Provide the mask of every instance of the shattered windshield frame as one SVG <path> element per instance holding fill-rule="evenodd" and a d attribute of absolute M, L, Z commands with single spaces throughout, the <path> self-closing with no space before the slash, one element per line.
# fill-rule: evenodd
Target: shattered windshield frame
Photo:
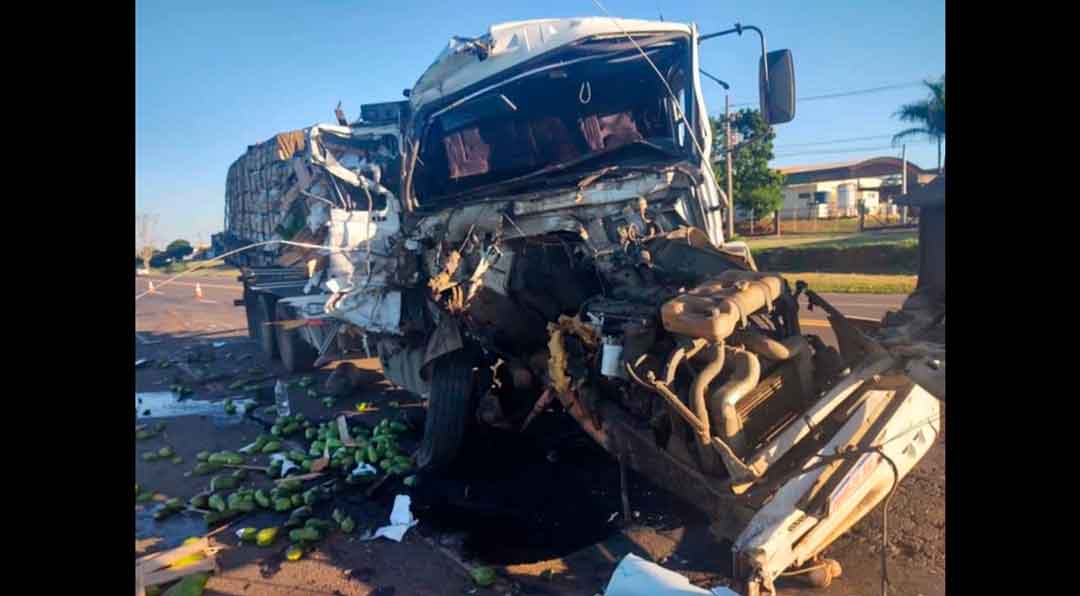
<path fill-rule="evenodd" d="M 694 159 L 693 141 L 688 135 L 698 133 L 690 36 L 651 34 L 636 41 L 666 79 L 667 86 L 637 48 L 625 39 L 590 39 L 536 59 L 519 73 L 500 73 L 503 80 L 442 103 L 422 116 L 419 157 L 414 177 L 415 191 L 421 207 L 436 208 L 481 194 L 555 183 L 553 174 L 560 174 L 558 183 L 574 184 L 574 180 L 615 163 L 634 165 L 668 164 Z M 674 105 L 667 85 L 675 92 L 679 105 Z M 679 113 L 685 114 L 693 130 L 688 130 Z"/>

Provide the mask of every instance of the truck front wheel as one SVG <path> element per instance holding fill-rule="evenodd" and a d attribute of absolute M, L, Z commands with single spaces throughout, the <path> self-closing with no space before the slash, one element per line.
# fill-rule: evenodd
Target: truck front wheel
<path fill-rule="evenodd" d="M 472 351 L 466 349 L 446 354 L 432 363 L 432 376 L 423 439 L 417 457 L 419 468 L 430 470 L 445 468 L 455 459 L 462 445 L 466 429 L 475 409 L 475 381 L 473 368 L 474 364 Z"/>
<path fill-rule="evenodd" d="M 305 341 L 301 329 L 292 327 L 288 328 L 278 325 L 276 329 L 276 339 L 278 350 L 283 364 L 290 374 L 310 370 L 318 356 L 316 349 Z M 276 322 L 292 321 L 297 317 L 286 304 L 280 302 L 276 303 Z"/>

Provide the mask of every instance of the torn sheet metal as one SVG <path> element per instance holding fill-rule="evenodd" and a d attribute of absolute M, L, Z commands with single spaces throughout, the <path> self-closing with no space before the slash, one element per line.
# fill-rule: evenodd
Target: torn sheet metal
<path fill-rule="evenodd" d="M 635 200 L 642 196 L 659 192 L 670 186 L 674 180 L 674 172 L 668 171 L 655 174 L 645 174 L 622 180 L 597 182 L 591 187 L 585 190 L 577 190 L 560 193 L 549 198 L 526 202 L 515 202 L 512 214 L 519 217 L 553 211 L 571 209 L 584 203 L 593 206 Z"/>
<path fill-rule="evenodd" d="M 402 310 L 402 295 L 401 291 L 375 287 L 371 289 L 363 289 L 345 293 L 339 301 L 331 301 L 327 308 L 327 314 L 355 325 L 368 332 L 401 335 L 400 327 Z"/>
<path fill-rule="evenodd" d="M 540 19 L 504 23 L 491 26 L 487 34 L 477 38 L 453 37 L 431 66 L 424 72 L 408 96 L 414 109 L 457 92 L 471 85 L 544 53 L 591 36 L 620 34 L 624 32 L 675 33 L 691 34 L 688 25 L 678 23 L 596 17 Z"/>
<path fill-rule="evenodd" d="M 830 543 L 832 537 L 863 516 L 887 495 L 894 483 L 898 483 L 924 455 L 933 443 L 940 429 L 938 400 L 916 384 L 904 395 L 892 390 L 870 389 L 852 416 L 824 447 L 802 465 L 807 471 L 787 481 L 767 504 L 758 511 L 735 541 L 733 548 L 751 564 L 765 587 L 770 590 L 774 579 L 786 569 L 809 561 Z M 848 446 L 862 443 L 880 447 L 880 451 L 868 451 L 859 457 L 851 467 L 842 467 L 844 460 L 815 468 L 822 459 L 842 451 Z M 834 488 L 816 497 L 814 493 L 838 480 Z M 809 506 L 822 498 L 825 505 L 819 508 Z M 841 471 L 843 476 L 830 477 Z"/>
<path fill-rule="evenodd" d="M 328 246 L 339 250 L 331 251 L 329 258 L 329 278 L 337 281 L 338 286 L 347 287 L 351 284 L 354 267 L 352 251 L 371 241 L 376 233 L 376 225 L 368 211 L 348 211 L 341 209 L 332 209 L 330 215 L 330 232 L 328 240 Z"/>
<path fill-rule="evenodd" d="M 225 231 L 222 237 L 222 249 L 232 250 L 249 243 L 273 240 L 293 240 L 321 245 L 322 229 L 329 217 L 324 213 L 327 207 L 348 207 L 367 212 L 367 201 L 358 199 L 356 188 L 392 196 L 398 185 L 397 176 L 385 182 L 388 188 L 364 176 L 373 172 L 385 172 L 400 154 L 400 133 L 387 127 L 315 125 L 309 128 L 282 133 L 263 143 L 253 145 L 230 166 L 226 184 Z M 271 244 L 227 258 L 230 263 L 239 266 L 272 266 L 284 246 Z"/>

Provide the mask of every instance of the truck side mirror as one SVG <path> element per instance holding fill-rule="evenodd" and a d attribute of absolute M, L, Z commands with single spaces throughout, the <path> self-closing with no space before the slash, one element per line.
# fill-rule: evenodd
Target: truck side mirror
<path fill-rule="evenodd" d="M 759 83 L 761 112 L 768 125 L 781 124 L 793 120 L 795 113 L 795 86 L 793 60 L 791 51 L 787 49 L 770 52 L 765 55 L 759 63 Z"/>

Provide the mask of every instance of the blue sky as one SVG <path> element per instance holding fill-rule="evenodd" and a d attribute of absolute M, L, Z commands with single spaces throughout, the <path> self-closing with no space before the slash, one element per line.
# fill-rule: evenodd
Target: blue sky
<path fill-rule="evenodd" d="M 392 2 L 237 0 L 228 2 L 136 0 L 136 210 L 160 215 L 154 238 L 160 246 L 178 237 L 203 242 L 222 228 L 225 177 L 228 166 L 251 145 L 282 131 L 334 120 L 333 109 L 339 100 L 351 121 L 362 103 L 400 99 L 453 35 L 478 36 L 492 23 L 533 18 L 602 15 L 591 0 L 548 0 L 544 2 L 399 0 Z M 800 1 L 600 0 L 613 16 L 695 22 L 704 33 L 728 28 L 737 21 L 764 29 L 770 49 L 789 48 L 794 52 L 798 95 L 804 97 L 900 84 L 912 84 L 888 91 L 799 103 L 795 121 L 777 127 L 774 166 L 840 161 L 878 155 L 900 155 L 886 137 L 906 126 L 890 116 L 900 104 L 924 97 L 924 91 L 912 83 L 945 73 L 945 1 Z M 757 39 L 750 33 L 709 40 L 702 45 L 702 67 L 731 84 L 732 103 L 756 101 Z M 936 145 L 919 141 L 908 146 L 908 158 L 924 168 L 936 166 Z M 723 112 L 724 90 L 706 79 L 702 81 L 711 114 Z M 806 144 L 855 138 L 861 140 L 811 145 Z"/>

